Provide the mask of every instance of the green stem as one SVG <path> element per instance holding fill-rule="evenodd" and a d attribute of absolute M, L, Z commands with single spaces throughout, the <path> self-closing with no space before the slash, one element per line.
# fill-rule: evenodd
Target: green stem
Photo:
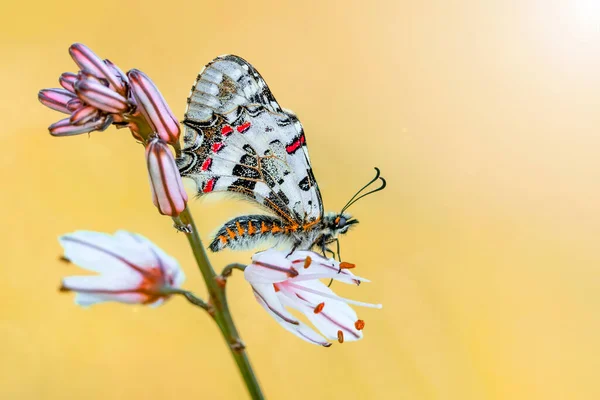
<path fill-rule="evenodd" d="M 219 327 L 243 378 L 252 399 L 264 399 L 259 383 L 254 373 L 246 352 L 244 345 L 238 333 L 229 310 L 225 293 L 223 281 L 217 280 L 218 276 L 213 269 L 209 261 L 193 219 L 187 207 L 179 216 L 173 219 L 177 228 L 185 232 L 194 254 L 195 258 L 208 290 L 209 296 L 209 306 L 212 310 L 211 314 Z"/>
<path fill-rule="evenodd" d="M 221 277 L 227 278 L 231 275 L 234 269 L 237 269 L 243 272 L 245 270 L 246 266 L 246 265 L 239 263 L 233 263 L 224 267 L 221 273 Z"/>

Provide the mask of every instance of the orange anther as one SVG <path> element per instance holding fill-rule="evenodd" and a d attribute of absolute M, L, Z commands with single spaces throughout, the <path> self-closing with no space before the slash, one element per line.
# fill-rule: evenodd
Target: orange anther
<path fill-rule="evenodd" d="M 360 319 L 355 322 L 355 328 L 360 331 L 361 330 L 364 328 L 365 324 L 364 320 L 360 320 Z"/>
<path fill-rule="evenodd" d="M 311 264 L 312 260 L 310 256 L 307 256 L 304 262 L 304 267 L 305 269 L 309 267 Z"/>
<path fill-rule="evenodd" d="M 342 331 L 340 330 L 338 330 L 337 333 L 338 342 L 341 343 L 345 342 L 344 341 L 344 336 Z"/>
<path fill-rule="evenodd" d="M 356 267 L 356 265 L 351 263 L 345 262 L 341 262 L 339 265 L 340 269 L 352 269 Z"/>
<path fill-rule="evenodd" d="M 325 305 L 325 303 L 324 302 L 320 302 L 314 309 L 314 313 L 316 314 L 320 313 L 323 309 Z"/>

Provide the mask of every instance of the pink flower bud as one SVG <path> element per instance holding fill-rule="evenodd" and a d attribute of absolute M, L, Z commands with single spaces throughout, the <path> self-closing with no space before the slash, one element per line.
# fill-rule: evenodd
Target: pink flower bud
<path fill-rule="evenodd" d="M 77 94 L 81 100 L 88 104 L 108 113 L 121 113 L 126 111 L 130 108 L 126 98 L 108 87 L 102 85 L 102 84 L 89 79 L 84 79 L 82 80 L 78 80 L 75 84 L 75 89 Z"/>
<path fill-rule="evenodd" d="M 69 50 L 71 56 L 75 62 L 82 70 L 90 72 L 97 77 L 106 79 L 112 89 L 122 94 L 125 92 L 125 85 L 113 72 L 110 67 L 86 46 L 77 42 L 71 46 Z"/>
<path fill-rule="evenodd" d="M 162 95 L 149 77 L 139 70 L 133 69 L 128 72 L 132 93 L 137 103 L 140 110 L 152 128 L 159 136 L 164 141 L 173 145 L 179 142 L 180 130 L 179 123 L 171 111 Z"/>
<path fill-rule="evenodd" d="M 56 88 L 58 89 L 44 89 L 39 91 L 38 96 L 39 101 L 46 106 L 52 109 L 63 113 L 70 114 L 71 110 L 67 107 L 67 103 L 72 100 L 76 98 L 74 94 L 66 90 Z"/>
<path fill-rule="evenodd" d="M 79 231 L 62 236 L 59 240 L 65 251 L 64 258 L 84 269 L 99 273 L 96 275 L 74 276 L 63 278 L 61 291 L 72 291 L 76 293 L 75 302 L 80 305 L 87 306 L 102 302 L 111 301 L 133 304 L 148 304 L 157 306 L 170 297 L 169 289 L 178 289 L 185 279 L 184 274 L 176 260 L 168 255 L 149 240 L 139 235 L 120 230 L 113 235 L 88 231 Z"/>
<path fill-rule="evenodd" d="M 60 85 L 64 88 L 70 92 L 74 93 L 75 91 L 74 86 L 75 82 L 77 79 L 77 74 L 72 73 L 68 72 L 65 72 L 60 76 L 59 81 Z"/>
<path fill-rule="evenodd" d="M 95 119 L 100 115 L 98 109 L 92 106 L 84 106 L 74 111 L 70 118 L 71 124 L 76 125 L 82 125 L 87 123 Z"/>
<path fill-rule="evenodd" d="M 104 62 L 114 74 L 120 78 L 124 86 L 128 85 L 129 83 L 127 76 L 118 66 L 107 59 L 105 59 Z"/>
<path fill-rule="evenodd" d="M 184 210 L 188 199 L 177 167 L 172 152 L 164 141 L 158 138 L 154 138 L 147 143 L 146 152 L 146 158 L 152 194 L 153 202 L 162 215 L 177 216 Z"/>
<path fill-rule="evenodd" d="M 78 98 L 75 98 L 67 102 L 67 107 L 70 112 L 72 112 L 78 109 L 83 106 L 83 102 Z"/>
<path fill-rule="evenodd" d="M 97 130 L 98 131 L 104 131 L 112 122 L 112 116 L 105 116 L 97 120 L 85 123 L 81 125 L 73 125 L 70 120 L 70 118 L 66 118 L 53 124 L 49 127 L 49 131 L 52 136 L 72 136 Z"/>

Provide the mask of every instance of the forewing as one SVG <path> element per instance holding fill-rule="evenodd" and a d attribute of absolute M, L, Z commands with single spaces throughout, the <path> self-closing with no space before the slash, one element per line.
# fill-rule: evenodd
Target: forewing
<path fill-rule="evenodd" d="M 215 192 L 228 192 L 241 194 L 267 207 L 290 223 L 308 223 L 322 217 L 323 211 L 321 196 L 311 168 L 303 128 L 294 114 L 281 108 L 263 80 L 255 69 L 241 58 L 229 55 L 219 57 L 206 66 L 199 75 L 188 100 L 188 108 L 183 122 L 186 128 L 184 141 L 185 145 L 178 163 L 182 175 L 192 178 L 196 181 L 200 195 Z"/>

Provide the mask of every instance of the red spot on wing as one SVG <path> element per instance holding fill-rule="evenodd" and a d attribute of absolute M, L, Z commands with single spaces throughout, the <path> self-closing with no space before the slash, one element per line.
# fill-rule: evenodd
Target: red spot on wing
<path fill-rule="evenodd" d="M 206 158 L 202 164 L 201 166 L 201 170 L 205 171 L 209 169 L 212 163 L 212 159 L 210 158 Z"/>
<path fill-rule="evenodd" d="M 204 186 L 203 191 L 205 193 L 211 192 L 214 188 L 215 182 L 216 181 L 215 178 L 212 178 L 206 182 Z"/>
<path fill-rule="evenodd" d="M 305 139 L 304 134 L 290 144 L 286 146 L 286 150 L 288 154 L 292 154 L 296 151 L 304 144 L 305 144 Z"/>
<path fill-rule="evenodd" d="M 219 152 L 225 145 L 221 142 L 216 142 L 218 143 L 213 143 L 212 147 L 212 151 L 215 153 Z"/>
<path fill-rule="evenodd" d="M 233 132 L 233 128 L 231 126 L 227 125 L 226 125 L 222 127 L 221 130 L 222 135 L 227 136 Z"/>
<path fill-rule="evenodd" d="M 246 122 L 243 124 L 236 127 L 238 128 L 236 128 L 239 133 L 243 133 L 249 129 L 251 125 L 251 123 L 250 122 Z"/>

